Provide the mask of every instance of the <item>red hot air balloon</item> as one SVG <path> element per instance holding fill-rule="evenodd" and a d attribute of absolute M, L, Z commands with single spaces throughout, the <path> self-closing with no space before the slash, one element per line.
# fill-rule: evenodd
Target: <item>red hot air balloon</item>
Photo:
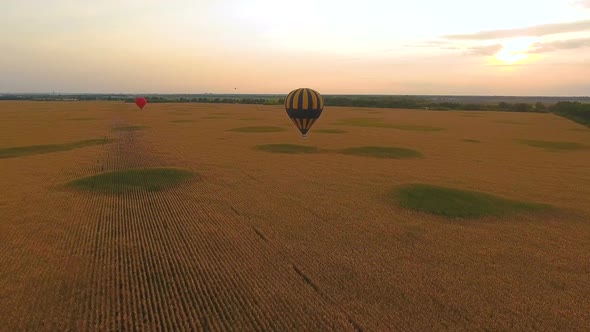
<path fill-rule="evenodd" d="M 135 102 L 137 106 L 141 109 L 147 104 L 147 100 L 143 97 L 138 97 L 140 98 L 136 98 Z"/>

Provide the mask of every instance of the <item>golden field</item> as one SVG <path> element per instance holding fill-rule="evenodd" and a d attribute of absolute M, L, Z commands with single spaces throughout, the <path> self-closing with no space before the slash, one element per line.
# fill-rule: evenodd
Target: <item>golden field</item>
<path fill-rule="evenodd" d="M 100 102 L 0 102 L 0 149 L 51 144 L 66 146 L 60 151 L 0 158 L 0 330 L 259 330 L 294 331 L 559 330 L 586 330 L 590 324 L 590 149 L 558 150 L 523 144 L 523 140 L 557 141 L 590 145 L 590 129 L 551 114 L 434 111 L 327 107 L 304 142 L 280 106 L 201 104 L 150 104 L 141 112 L 132 104 Z M 471 219 L 451 219 L 402 208 L 386 197 L 393 188 L 413 182 L 479 191 L 522 201 L 551 204 L 553 211 Z M 81 192 L 64 185 L 73 180 L 109 171 L 156 167 L 183 168 L 199 174 L 192 181 L 160 191 L 137 190 L 121 194 Z M 383 159 L 337 153 L 342 149 L 362 146 L 389 146 L 417 150 L 424 157 L 408 159 Z M 283 154 L 257 150 L 258 144 L 299 144 L 319 148 L 319 153 Z M 276 132 L 244 132 L 231 129 L 263 126 L 277 127 Z M 114 139 L 89 146 L 67 145 L 77 141 Z M 359 126 L 354 123 L 376 123 L 385 125 Z M 320 132 L 335 129 L 345 132 Z"/>

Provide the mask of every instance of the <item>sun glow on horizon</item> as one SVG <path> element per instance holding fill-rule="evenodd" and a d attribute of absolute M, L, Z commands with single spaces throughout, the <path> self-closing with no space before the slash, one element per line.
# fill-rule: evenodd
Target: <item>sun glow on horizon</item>
<path fill-rule="evenodd" d="M 520 63 L 530 59 L 530 55 L 526 53 L 531 47 L 534 43 L 538 41 L 538 38 L 518 38 L 505 41 L 502 44 L 502 49 L 494 56 L 496 61 L 506 65 L 510 65 Z"/>

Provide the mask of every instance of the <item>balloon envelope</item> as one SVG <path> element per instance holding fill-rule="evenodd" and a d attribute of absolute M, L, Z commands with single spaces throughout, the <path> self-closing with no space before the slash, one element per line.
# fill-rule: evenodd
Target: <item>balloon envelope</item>
<path fill-rule="evenodd" d="M 145 98 L 141 97 L 137 98 L 136 98 L 135 102 L 137 106 L 141 109 L 147 104 L 147 100 Z"/>
<path fill-rule="evenodd" d="M 324 107 L 324 102 L 322 96 L 317 91 L 307 88 L 301 88 L 292 91 L 287 96 L 285 100 L 285 108 L 289 117 L 302 134 L 303 138 L 305 138 L 308 132 L 320 116 Z"/>

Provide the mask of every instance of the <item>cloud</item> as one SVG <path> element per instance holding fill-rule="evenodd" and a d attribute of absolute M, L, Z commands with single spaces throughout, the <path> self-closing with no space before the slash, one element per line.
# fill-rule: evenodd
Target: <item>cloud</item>
<path fill-rule="evenodd" d="M 446 50 L 459 50 L 464 49 L 463 45 L 458 44 L 453 41 L 431 40 L 433 41 L 425 41 L 409 44 L 402 45 L 403 47 L 410 48 L 432 48 Z M 385 51 L 392 51 L 393 49 Z"/>
<path fill-rule="evenodd" d="M 543 42 L 535 43 L 527 53 L 545 53 L 552 52 L 560 50 L 570 50 L 575 49 L 586 48 L 590 47 L 590 38 L 582 38 L 578 39 L 563 40 L 550 42 Z"/>
<path fill-rule="evenodd" d="M 417 43 L 409 44 L 403 46 L 408 47 L 427 48 L 434 47 L 442 47 L 446 45 L 450 45 L 454 43 L 447 41 L 436 40 L 432 40 L 434 41 L 425 41 Z"/>
<path fill-rule="evenodd" d="M 501 44 L 495 44 L 493 45 L 474 46 L 467 48 L 466 54 L 468 55 L 489 56 L 496 54 L 504 48 Z"/>
<path fill-rule="evenodd" d="M 513 29 L 483 31 L 471 34 L 464 34 L 443 36 L 443 38 L 455 40 L 491 40 L 518 37 L 539 37 L 556 34 L 563 33 L 579 32 L 582 31 L 590 30 L 590 20 L 580 21 L 564 23 L 538 25 L 530 27 Z"/>
<path fill-rule="evenodd" d="M 583 7 L 588 8 L 590 8 L 590 0 L 582 0 L 574 2 L 574 5 Z"/>

